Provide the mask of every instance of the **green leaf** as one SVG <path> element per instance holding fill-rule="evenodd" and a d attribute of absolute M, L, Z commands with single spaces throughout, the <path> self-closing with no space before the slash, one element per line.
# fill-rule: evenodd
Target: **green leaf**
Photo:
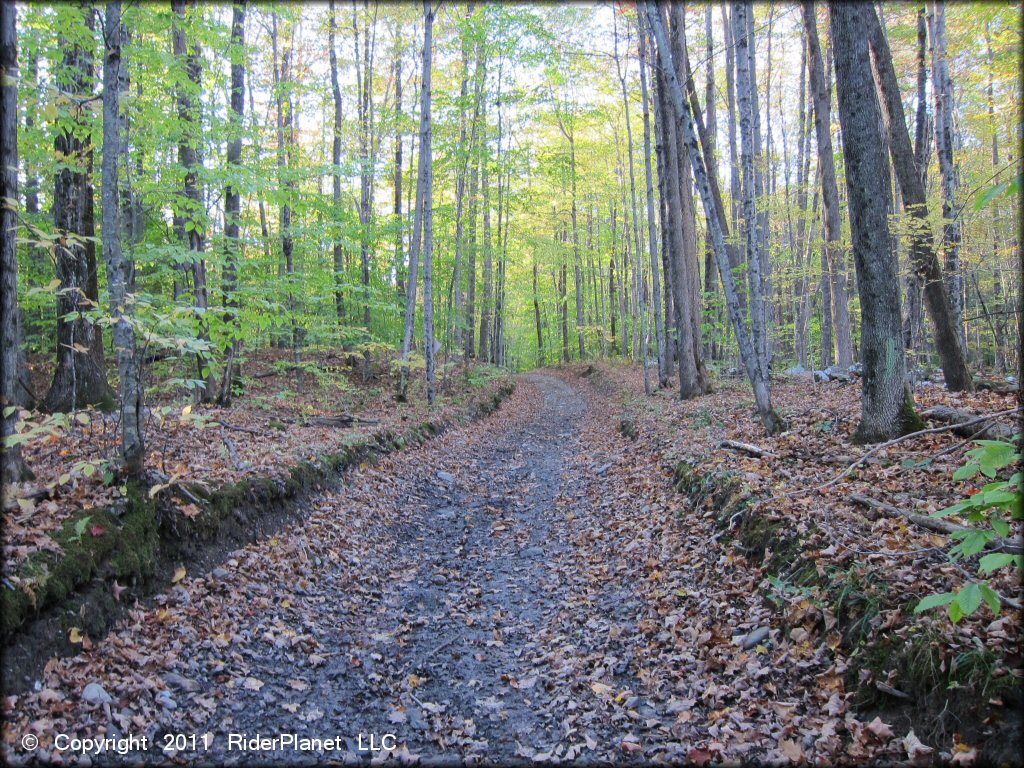
<path fill-rule="evenodd" d="M 91 519 L 91 514 L 77 521 L 74 526 L 75 538 L 80 539 L 84 533 Z"/>
<path fill-rule="evenodd" d="M 951 621 L 955 624 L 964 617 L 964 612 L 958 601 L 955 598 L 949 605 L 948 610 L 948 614 Z"/>
<path fill-rule="evenodd" d="M 998 616 L 1001 606 L 1001 596 L 996 592 L 985 582 L 981 582 L 978 586 L 983 599 L 993 613 Z"/>
<path fill-rule="evenodd" d="M 981 558 L 979 562 L 979 574 L 988 575 L 998 569 L 1011 565 L 1015 565 L 1020 570 L 1024 570 L 1024 556 L 1018 554 L 1000 553 L 989 553 Z"/>
<path fill-rule="evenodd" d="M 1008 537 L 1010 534 L 1010 527 L 1008 522 L 1004 520 L 999 514 L 993 514 L 990 521 L 993 528 L 1000 537 Z"/>
<path fill-rule="evenodd" d="M 961 481 L 969 479 L 977 474 L 980 469 L 978 464 L 973 462 L 957 469 L 953 476 L 953 481 Z"/>
<path fill-rule="evenodd" d="M 959 605 L 963 612 L 964 616 L 969 616 L 975 612 L 980 606 L 982 602 L 982 595 L 979 583 L 975 582 L 967 585 L 960 589 L 954 602 Z"/>
<path fill-rule="evenodd" d="M 956 596 L 952 593 L 942 593 L 930 595 L 922 599 L 914 609 L 915 614 L 919 613 L 949 604 L 953 601 Z"/>

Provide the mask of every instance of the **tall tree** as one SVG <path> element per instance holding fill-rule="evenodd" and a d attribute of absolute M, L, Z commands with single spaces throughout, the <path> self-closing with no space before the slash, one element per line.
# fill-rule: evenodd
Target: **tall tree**
<path fill-rule="evenodd" d="M 233 387 L 241 385 L 241 365 L 236 361 L 241 351 L 241 330 L 239 316 L 240 303 L 237 296 L 239 258 L 242 252 L 240 233 L 241 205 L 242 140 L 244 115 L 245 47 L 244 31 L 247 0 L 234 0 L 232 5 L 230 115 L 229 120 L 230 132 L 227 149 L 227 162 L 234 174 L 224 193 L 225 257 L 223 273 L 224 298 L 231 335 L 228 342 L 227 360 L 217 402 L 223 407 L 230 406 Z"/>
<path fill-rule="evenodd" d="M 723 232 L 723 221 L 714 203 L 704 159 L 698 143 L 692 115 L 687 106 L 682 87 L 679 83 L 664 27 L 655 3 L 647 2 L 645 6 L 646 15 L 657 44 L 657 49 L 668 84 L 668 90 L 675 108 L 684 141 L 688 148 L 695 181 L 703 203 L 722 281 L 728 311 L 746 371 L 752 387 L 760 420 L 769 434 L 775 434 L 785 429 L 785 422 L 772 406 L 769 382 L 757 365 L 756 354 L 748 334 L 727 254 Z"/>
<path fill-rule="evenodd" d="M 420 153 L 425 157 L 426 172 L 423 181 L 424 187 L 422 197 L 424 289 L 424 341 L 426 361 L 426 387 L 428 403 L 433 404 L 435 399 L 435 341 L 433 295 L 433 177 L 431 109 L 432 105 L 431 76 L 432 65 L 433 23 L 436 13 L 431 0 L 424 0 L 423 86 L 421 93 L 421 125 L 425 126 L 421 139 Z"/>
<path fill-rule="evenodd" d="M 336 228 L 341 215 L 342 199 L 341 157 L 343 140 L 343 109 L 339 78 L 336 37 L 337 33 L 337 24 L 335 0 L 329 0 L 329 15 L 328 38 L 330 70 L 333 106 L 332 172 L 333 216 Z M 343 287 L 345 267 L 344 248 L 340 234 L 335 230 L 332 249 L 333 256 L 335 309 L 339 323 L 343 323 L 345 318 L 344 291 Z M 398 147 L 398 169 L 396 173 L 396 183 L 398 199 L 396 209 L 400 211 L 401 143 L 399 138 Z"/>
<path fill-rule="evenodd" d="M 753 12 L 750 0 L 733 3 L 731 16 L 736 47 L 736 89 L 741 139 L 740 156 L 742 176 L 742 202 L 751 302 L 751 324 L 754 348 L 761 375 L 767 378 L 769 368 L 766 319 L 766 302 L 763 293 L 765 285 L 764 269 L 766 258 L 763 252 L 762 220 L 757 210 L 761 179 L 755 168 L 760 149 L 756 128 L 757 106 L 753 95 L 756 91 L 756 77 L 752 68 L 754 40 L 747 19 Z"/>
<path fill-rule="evenodd" d="M 119 119 L 121 90 L 119 83 L 121 67 L 127 67 L 121 56 L 123 30 L 120 0 L 107 2 L 104 26 L 105 55 L 103 70 L 103 116 L 102 199 L 103 249 L 106 265 L 113 339 L 117 357 L 121 393 L 121 456 L 129 478 L 139 482 L 143 477 L 145 456 L 143 398 L 141 363 L 136 345 L 135 330 L 130 316 L 133 299 L 126 291 L 127 275 L 131 267 L 123 259 L 120 216 L 119 153 L 121 123 Z"/>
<path fill-rule="evenodd" d="M 17 324 L 18 307 L 17 286 L 18 266 L 16 244 L 18 221 L 16 205 L 18 190 L 18 70 L 15 2 L 1 2 L 0 7 L 0 138 L 0 177 L 4 183 L 0 201 L 0 337 L 2 344 L 0 355 L 0 483 L 5 489 L 22 479 L 25 469 L 19 444 L 8 444 L 8 438 L 15 433 L 17 421 L 18 351 L 20 347 Z"/>
<path fill-rule="evenodd" d="M 809 76 L 813 108 L 819 172 L 824 212 L 824 239 L 823 264 L 827 267 L 828 293 L 832 305 L 823 305 L 823 313 L 831 313 L 833 320 L 839 367 L 848 368 L 853 362 L 852 332 L 849 313 L 845 261 L 841 245 L 842 237 L 841 214 L 831 132 L 831 88 L 825 70 L 818 36 L 814 0 L 806 0 L 802 3 L 803 21 L 807 39 Z M 831 353 L 831 340 L 829 340 L 829 360 Z"/>
<path fill-rule="evenodd" d="M 664 319 L 662 309 L 660 279 L 658 266 L 656 224 L 653 177 L 651 155 L 652 151 L 649 100 L 647 80 L 647 66 L 646 35 L 642 14 L 638 18 L 638 47 L 642 109 L 644 129 L 644 150 L 648 235 L 648 245 L 652 283 L 652 300 L 657 343 L 659 372 L 659 387 L 665 387 L 668 383 L 668 367 L 666 357 L 666 349 Z"/>
<path fill-rule="evenodd" d="M 635 274 L 639 285 L 638 296 L 642 341 L 640 354 L 644 371 L 645 393 L 651 395 L 650 373 L 647 363 L 648 353 L 645 296 L 641 283 L 642 273 L 642 250 L 637 201 L 632 131 L 629 106 L 630 101 L 626 77 L 627 72 L 622 67 L 618 49 L 618 28 L 617 23 L 614 27 L 614 49 L 617 72 L 622 92 L 627 134 L 627 147 L 633 226 L 635 264 Z"/>
<path fill-rule="evenodd" d="M 887 131 L 887 141 L 905 209 L 913 220 L 910 248 L 911 261 L 923 284 L 926 307 L 935 329 L 936 345 L 947 387 L 954 391 L 971 391 L 973 384 L 957 329 L 955 317 L 932 242 L 925 191 L 911 144 L 887 38 L 872 7 L 864 16 L 881 104 L 881 111 Z"/>
<path fill-rule="evenodd" d="M 945 0 L 935 0 L 929 17 L 932 48 L 933 93 L 935 104 L 935 138 L 942 186 L 944 273 L 951 311 L 961 346 L 966 352 L 967 346 L 963 316 L 964 302 L 964 281 L 960 257 L 960 249 L 962 238 L 962 222 L 957 204 L 957 191 L 959 184 L 959 170 L 954 160 L 953 90 L 949 70 L 947 47 Z"/>
<path fill-rule="evenodd" d="M 202 341 L 210 342 L 209 325 L 204 316 L 209 306 L 204 236 L 206 214 L 199 174 L 202 163 L 200 152 L 202 129 L 200 93 L 202 74 L 202 56 L 197 39 L 190 40 L 186 28 L 189 23 L 188 12 L 195 8 L 194 0 L 172 0 L 173 24 L 172 32 L 173 52 L 183 76 L 177 80 L 176 98 L 180 135 L 178 147 L 178 161 L 185 173 L 183 191 L 177 201 L 176 220 L 179 224 L 178 236 L 187 246 L 189 257 L 185 265 L 191 275 L 199 330 L 198 335 Z M 197 360 L 200 379 L 205 382 L 198 395 L 203 402 L 213 402 L 216 398 L 216 380 L 208 362 L 200 355 Z"/>
<path fill-rule="evenodd" d="M 358 147 L 360 166 L 360 196 L 359 200 L 360 242 L 363 297 L 363 322 L 368 333 L 371 325 L 370 282 L 371 269 L 370 254 L 372 241 L 375 149 L 373 85 L 378 3 L 374 0 L 372 17 L 368 19 L 370 0 L 363 0 L 362 45 L 360 49 L 360 24 L 357 3 L 352 3 L 352 25 L 355 60 L 357 93 Z"/>
<path fill-rule="evenodd" d="M 861 442 L 875 442 L 890 439 L 913 430 L 920 422 L 906 378 L 903 346 L 900 342 L 902 321 L 896 259 L 889 232 L 890 176 L 882 125 L 882 116 L 872 76 L 866 31 L 870 29 L 869 16 L 875 16 L 871 4 L 834 2 L 829 4 L 831 33 L 835 58 L 839 113 L 843 134 L 843 144 L 854 256 L 862 311 L 861 359 L 864 365 L 861 420 L 853 439 Z"/>
<path fill-rule="evenodd" d="M 64 59 L 55 82 L 64 107 L 70 114 L 57 122 L 54 149 L 63 160 L 55 180 L 53 207 L 57 236 L 54 257 L 59 285 L 57 300 L 57 364 L 52 382 L 43 403 L 44 411 L 67 411 L 87 405 L 98 405 L 107 409 L 114 408 L 114 393 L 106 379 L 100 329 L 88 316 L 90 309 L 97 306 L 99 298 L 92 182 L 93 152 L 87 115 L 94 80 L 95 11 L 89 3 L 65 9 L 73 22 L 59 34 Z"/>

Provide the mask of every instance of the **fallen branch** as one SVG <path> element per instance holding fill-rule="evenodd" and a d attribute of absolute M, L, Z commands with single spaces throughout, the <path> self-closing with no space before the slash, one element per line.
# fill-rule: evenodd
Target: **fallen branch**
<path fill-rule="evenodd" d="M 922 528 L 947 535 L 970 530 L 969 528 L 952 523 L 948 521 L 903 510 L 874 498 L 859 494 L 852 494 L 847 498 L 853 502 L 893 516 L 901 517 Z M 997 538 L 987 542 L 985 548 L 990 550 L 1018 554 L 1024 553 L 1024 547 L 1018 542 L 1002 538 Z"/>
<path fill-rule="evenodd" d="M 231 462 L 236 470 L 244 471 L 251 468 L 251 464 L 247 462 L 241 462 L 238 457 L 236 448 L 234 442 L 229 438 L 224 430 L 222 424 L 221 437 L 227 449 Z"/>
<path fill-rule="evenodd" d="M 235 431 L 243 432 L 257 436 L 263 436 L 264 433 L 258 430 L 232 424 L 222 419 L 217 419 L 217 422 L 223 427 L 230 430 Z"/>
<path fill-rule="evenodd" d="M 363 419 L 347 414 L 340 414 L 336 416 L 316 416 L 305 420 L 304 425 L 309 426 L 319 426 L 342 427 L 351 426 L 355 424 L 378 424 L 379 420 L 373 420 Z"/>
<path fill-rule="evenodd" d="M 971 429 L 970 424 L 977 422 L 973 414 L 963 412 L 948 406 L 938 405 L 923 411 L 920 415 L 948 424 L 950 429 L 955 433 L 963 437 L 972 437 L 976 435 L 983 439 L 1005 439 L 1012 438 L 1017 430 L 1005 424 L 990 424 L 977 431 Z"/>
<path fill-rule="evenodd" d="M 776 458 L 777 454 L 754 445 L 737 441 L 727 439 L 719 442 L 718 447 L 725 448 L 742 452 L 757 458 Z"/>

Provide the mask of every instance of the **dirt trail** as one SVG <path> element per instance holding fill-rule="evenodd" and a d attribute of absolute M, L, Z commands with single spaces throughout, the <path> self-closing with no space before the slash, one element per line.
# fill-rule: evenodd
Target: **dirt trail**
<path fill-rule="evenodd" d="M 615 753 L 628 724 L 605 721 L 598 712 L 577 712 L 568 689 L 581 686 L 579 656 L 585 651 L 623 685 L 630 681 L 628 632 L 609 632 L 610 616 L 626 615 L 639 606 L 625 582 L 591 585 L 573 560 L 586 555 L 571 544 L 580 527 L 590 525 L 588 499 L 601 496 L 598 486 L 609 465 L 579 465 L 586 403 L 575 390 L 554 376 L 526 376 L 516 397 L 505 407 L 519 410 L 490 420 L 477 430 L 461 430 L 366 471 L 333 494 L 314 501 L 319 517 L 364 485 L 377 485 L 385 493 L 373 513 L 364 508 L 339 563 L 310 560 L 307 578 L 289 584 L 270 572 L 254 589 L 272 601 L 243 619 L 228 644 L 215 642 L 192 653 L 179 673 L 203 687 L 199 694 L 218 703 L 198 729 L 215 734 L 212 750 L 180 755 L 219 763 L 245 759 L 309 760 L 363 757 L 388 734 L 420 759 L 497 760 L 548 754 L 573 757 L 586 746 Z M 229 732 L 268 737 L 289 732 L 308 738 L 342 737 L 344 752 L 240 751 L 228 743 Z M 302 525 L 280 537 L 299 540 L 295 551 L 319 550 L 320 541 L 306 542 Z M 316 520 L 307 528 L 315 538 Z"/>

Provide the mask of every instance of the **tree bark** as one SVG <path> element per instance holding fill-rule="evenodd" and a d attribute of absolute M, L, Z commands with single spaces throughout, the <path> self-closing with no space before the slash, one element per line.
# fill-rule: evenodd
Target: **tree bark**
<path fill-rule="evenodd" d="M 647 363 L 649 354 L 648 345 L 647 316 L 645 303 L 644 288 L 642 284 L 642 251 L 636 189 L 633 141 L 629 105 L 630 101 L 626 81 L 626 73 L 622 70 L 618 49 L 617 25 L 615 25 L 615 52 L 616 66 L 623 97 L 627 135 L 627 149 L 633 224 L 635 271 L 638 287 L 638 311 L 640 315 L 640 330 L 642 341 L 640 345 L 640 356 L 644 370 L 645 393 L 651 395 L 650 372 Z"/>
<path fill-rule="evenodd" d="M 241 174 L 242 164 L 242 138 L 244 115 L 245 48 L 244 31 L 246 7 L 245 0 L 234 0 L 232 8 L 231 48 L 233 53 L 231 62 L 230 117 L 230 132 L 227 149 L 227 163 L 234 173 L 234 182 L 227 185 L 225 189 L 224 218 L 225 222 L 225 260 L 223 273 L 224 299 L 228 323 L 232 329 L 227 356 L 228 362 L 225 368 L 217 403 L 222 407 L 230 407 L 233 388 L 241 385 L 241 367 L 237 360 L 241 351 L 241 332 L 238 314 L 240 306 L 237 294 L 239 257 L 242 253 L 240 233 L 241 190 L 237 180 Z"/>
<path fill-rule="evenodd" d="M 910 245 L 911 261 L 923 284 L 926 305 L 935 329 L 936 344 L 947 387 L 953 391 L 972 391 L 973 383 L 957 330 L 957 324 L 931 239 L 926 196 L 910 142 L 895 72 L 885 34 L 872 7 L 870 14 L 864 13 L 867 34 L 870 44 L 882 113 L 888 134 L 887 139 L 905 210 L 914 219 Z"/>
<path fill-rule="evenodd" d="M 785 429 L 785 422 L 772 408 L 769 381 L 760 374 L 751 340 L 748 335 L 726 251 L 722 222 L 714 204 L 705 163 L 698 144 L 692 117 L 687 107 L 681 86 L 675 72 L 672 55 L 656 5 L 648 1 L 645 5 L 648 21 L 654 34 L 663 69 L 685 142 L 689 150 L 694 176 L 705 210 L 721 276 L 728 310 L 742 358 L 754 394 L 759 416 L 767 432 L 772 435 Z"/>
<path fill-rule="evenodd" d="M 878 442 L 914 431 L 920 424 L 906 379 L 903 346 L 901 342 L 901 312 L 896 260 L 889 233 L 890 173 L 886 156 L 880 109 L 872 77 L 867 40 L 864 32 L 870 28 L 868 16 L 875 16 L 870 4 L 829 2 L 831 34 L 835 58 L 839 113 L 843 134 L 843 145 L 854 254 L 862 313 L 861 359 L 863 363 L 862 414 L 854 439 L 859 442 Z"/>
<path fill-rule="evenodd" d="M 100 328 L 87 320 L 86 315 L 98 302 L 98 291 L 92 175 L 93 154 L 82 101 L 91 95 L 94 72 L 94 55 L 92 49 L 62 38 L 63 62 L 67 76 L 56 80 L 57 91 L 65 97 L 73 113 L 72 124 L 57 127 L 54 147 L 58 157 L 66 158 L 66 162 L 56 175 L 53 205 L 58 240 L 55 245 L 55 260 L 58 281 L 56 371 L 42 406 L 48 412 L 68 411 L 88 405 L 96 405 L 106 410 L 115 408 L 114 393 L 106 379 Z M 91 31 L 95 28 L 94 10 L 90 5 L 82 4 L 83 24 Z"/>
<path fill-rule="evenodd" d="M 962 239 L 962 224 L 957 205 L 957 189 L 959 185 L 959 171 L 954 161 L 953 91 L 946 52 L 946 41 L 945 0 L 936 0 L 933 4 L 930 19 L 932 49 L 933 91 L 935 106 L 935 135 L 942 185 L 944 226 L 943 230 L 944 274 L 952 316 L 962 348 L 966 354 L 967 346 L 963 313 L 965 297 L 965 288 L 960 259 L 960 247 Z"/>
<path fill-rule="evenodd" d="M 829 281 L 828 292 L 832 305 L 823 305 L 823 312 L 831 312 L 834 320 L 833 327 L 840 368 L 848 368 L 853 362 L 852 332 L 848 306 L 849 294 L 846 277 L 845 259 L 841 244 L 842 237 L 841 214 L 831 134 L 831 90 L 820 48 L 813 0 L 804 0 L 802 5 L 803 21 L 807 39 L 809 72 L 824 215 L 825 242 L 823 256 Z M 831 359 L 831 345 L 823 362 L 828 364 Z M 823 353 L 826 342 L 823 338 Z"/>
<path fill-rule="evenodd" d="M 204 317 L 209 306 L 206 270 L 206 263 L 202 256 L 204 249 L 203 219 L 205 215 L 203 196 L 199 181 L 198 170 L 202 165 L 199 150 L 201 126 L 200 106 L 193 94 L 201 93 L 202 59 L 198 43 L 194 40 L 190 43 L 184 27 L 187 8 L 194 8 L 194 0 L 172 0 L 173 24 L 172 28 L 173 52 L 184 71 L 188 84 L 178 82 L 176 98 L 178 117 L 181 128 L 181 136 L 178 147 L 178 161 L 185 170 L 183 195 L 179 199 L 177 218 L 181 221 L 184 238 L 191 256 L 186 268 L 191 271 L 196 311 L 198 316 L 198 337 L 207 343 L 210 339 L 208 324 Z M 200 356 L 197 360 L 200 378 L 205 384 L 198 394 L 202 402 L 213 402 L 216 398 L 216 381 L 209 361 Z"/>
<path fill-rule="evenodd" d="M 664 318 L 662 310 L 661 291 L 657 250 L 656 220 L 654 194 L 649 97 L 647 81 L 647 36 L 643 22 L 643 15 L 638 16 L 638 46 L 642 107 L 644 130 L 644 153 L 649 255 L 652 280 L 652 291 L 651 302 L 653 306 L 658 355 L 659 387 L 665 387 L 668 383 L 668 366 L 666 358 L 666 347 Z"/>
<path fill-rule="evenodd" d="M 0 201 L 0 338 L 2 342 L 0 353 L 0 485 L 7 489 L 20 480 L 26 472 L 19 445 L 6 445 L 7 439 L 15 433 L 17 422 L 18 352 L 21 343 L 18 337 L 17 248 L 18 215 L 14 204 L 18 194 L 18 74 L 16 18 L 16 7 L 14 2 L 1 2 L 0 8 L 0 94 L 0 177 L 4 185 Z"/>
<path fill-rule="evenodd" d="M 123 28 L 120 0 L 107 2 L 104 26 L 105 55 L 103 71 L 103 116 L 102 199 L 103 249 L 107 270 L 110 311 L 113 322 L 112 331 L 121 385 L 121 456 L 129 479 L 140 482 L 144 474 L 145 444 L 143 432 L 143 391 L 135 332 L 131 319 L 132 298 L 126 294 L 126 264 L 123 258 L 121 239 L 119 170 L 118 166 L 121 124 L 119 120 L 121 90 L 118 83 L 121 68 L 127 66 L 121 56 Z"/>
<path fill-rule="evenodd" d="M 338 72 L 338 62 L 336 46 L 337 25 L 335 0 L 329 0 L 329 16 L 328 39 L 333 108 L 332 174 L 333 215 L 335 227 L 339 224 L 342 209 L 341 170 L 342 137 L 343 127 L 343 107 Z M 343 324 L 345 317 L 345 297 L 343 285 L 345 278 L 345 263 L 344 248 L 340 235 L 336 233 L 333 242 L 334 294 L 336 314 L 339 324 Z M 396 188 L 400 183 L 400 167 L 396 173 Z M 396 208 L 400 209 L 400 199 L 396 204 Z M 395 194 L 400 195 L 400 188 Z M 399 139 L 399 152 L 401 143 Z"/>
<path fill-rule="evenodd" d="M 435 398 L 435 353 L 433 294 L 433 185 L 431 108 L 432 30 L 436 10 L 432 6 L 432 0 L 424 0 L 424 31 L 422 100 L 421 105 L 423 133 L 420 152 L 425 158 L 426 173 L 424 182 L 423 205 L 424 316 L 424 324 L 426 367 L 426 387 L 428 403 L 433 406 Z"/>

